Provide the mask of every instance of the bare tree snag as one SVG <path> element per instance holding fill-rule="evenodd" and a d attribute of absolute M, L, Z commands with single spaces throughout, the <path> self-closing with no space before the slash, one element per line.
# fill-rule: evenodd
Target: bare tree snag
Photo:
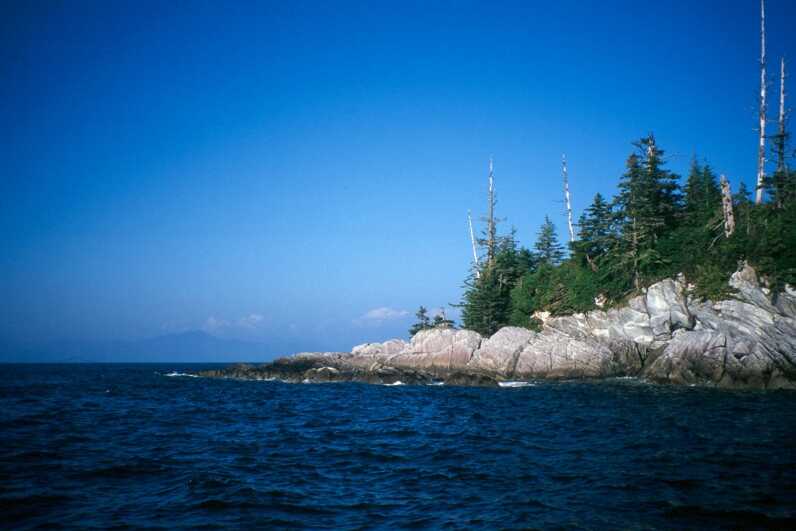
<path fill-rule="evenodd" d="M 562 168 L 564 191 L 565 201 L 567 212 L 567 218 L 570 242 L 571 243 L 575 241 L 575 237 L 573 225 L 573 219 L 568 181 L 568 173 L 567 168 L 566 155 L 562 154 Z"/>
<path fill-rule="evenodd" d="M 598 267 L 594 261 L 589 255 L 587 252 L 585 255 L 586 260 L 590 267 L 593 272 L 597 272 L 598 271 Z"/>
<path fill-rule="evenodd" d="M 730 185 L 725 175 L 721 175 L 720 180 L 722 199 L 722 207 L 723 211 L 725 236 L 728 238 L 732 235 L 735 229 L 735 222 L 734 217 L 732 197 Z"/>
<path fill-rule="evenodd" d="M 468 209 L 468 219 L 469 231 L 471 242 L 473 256 L 473 260 L 475 271 L 476 278 L 480 278 L 479 261 L 477 252 L 476 241 L 474 233 L 472 221 L 471 213 Z"/>
<path fill-rule="evenodd" d="M 633 267 L 634 285 L 636 292 L 640 291 L 641 285 L 640 281 L 639 266 L 638 236 L 636 219 L 635 215 L 632 219 L 632 238 L 633 260 Z"/>
<path fill-rule="evenodd" d="M 778 127 L 777 158 L 777 172 L 781 172 L 785 170 L 785 140 L 786 136 L 785 121 L 786 112 L 785 107 L 785 80 L 786 76 L 785 69 L 785 62 L 784 57 L 781 58 L 780 79 L 780 93 L 779 104 Z"/>
<path fill-rule="evenodd" d="M 487 243 L 487 259 L 489 264 L 493 264 L 496 253 L 496 225 L 494 208 L 495 206 L 494 181 L 493 166 L 493 160 L 490 156 L 489 163 L 489 176 L 488 199 L 487 232 L 486 245 Z"/>
<path fill-rule="evenodd" d="M 766 115 L 766 95 L 767 91 L 766 78 L 765 37 L 765 0 L 761 0 L 761 38 L 760 79 L 759 133 L 758 160 L 755 204 L 758 205 L 762 203 L 764 187 L 765 173 L 765 137 Z"/>

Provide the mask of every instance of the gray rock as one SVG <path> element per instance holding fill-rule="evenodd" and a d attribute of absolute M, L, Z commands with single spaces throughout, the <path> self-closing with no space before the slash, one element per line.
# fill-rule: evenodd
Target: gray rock
<path fill-rule="evenodd" d="M 406 342 L 400 339 L 392 339 L 381 343 L 368 343 L 356 346 L 352 350 L 352 354 L 359 356 L 370 356 L 391 355 L 396 354 L 406 349 L 408 345 Z"/>
<path fill-rule="evenodd" d="M 439 328 L 420 331 L 414 335 L 409 345 L 399 353 L 385 358 L 386 362 L 394 366 L 428 370 L 434 372 L 441 373 L 453 370 L 464 369 L 481 342 L 481 336 L 476 332 L 468 330 L 460 330 L 449 328 Z"/>
<path fill-rule="evenodd" d="M 349 353 L 303 353 L 260 366 L 235 366 L 223 371 L 207 371 L 206 376 L 262 379 L 277 378 L 288 381 L 331 381 L 350 380 L 377 383 L 429 383 L 436 378 L 443 378 L 452 385 L 493 385 L 504 379 L 557 378 L 597 378 L 627 375 L 639 375 L 659 383 L 714 385 L 721 387 L 761 388 L 796 388 L 796 290 L 789 286 L 784 291 L 773 296 L 751 267 L 745 265 L 731 277 L 732 297 L 718 302 L 689 300 L 682 279 L 666 279 L 649 287 L 644 294 L 633 298 L 623 307 L 559 317 L 545 316 L 541 332 L 506 326 L 487 339 L 472 331 L 443 328 L 420 331 L 408 342 L 397 340 L 359 345 Z"/>
<path fill-rule="evenodd" d="M 646 310 L 649 316 L 649 320 L 654 339 L 658 341 L 666 341 L 670 339 L 672 331 L 679 328 L 690 330 L 694 327 L 695 321 L 688 308 L 682 283 L 670 279 L 666 279 L 649 287 L 645 295 Z"/>
<path fill-rule="evenodd" d="M 468 369 L 483 371 L 510 378 L 514 373 L 519 355 L 536 334 L 528 329 L 517 327 L 504 327 L 489 338 L 482 340 L 479 347 L 475 352 L 467 365 Z"/>
<path fill-rule="evenodd" d="M 666 347 L 661 356 L 655 359 L 644 371 L 644 375 L 651 380 L 664 383 L 692 384 L 701 383 L 717 383 L 723 380 L 727 348 L 727 338 L 724 333 L 708 330 L 698 331 L 678 331 Z"/>

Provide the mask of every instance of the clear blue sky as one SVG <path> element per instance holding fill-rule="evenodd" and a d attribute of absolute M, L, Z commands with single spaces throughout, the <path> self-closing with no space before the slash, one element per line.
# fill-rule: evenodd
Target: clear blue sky
<path fill-rule="evenodd" d="M 560 184 L 560 155 L 567 152 L 576 216 L 597 191 L 612 195 L 633 141 L 652 130 L 670 157 L 670 168 L 683 174 L 694 152 L 736 183 L 751 183 L 755 172 L 759 37 L 757 1 L 665 2 L 563 0 L 554 2 L 57 2 L 16 2 L 5 6 L 0 39 L 3 171 L 0 186 L 0 294 L 3 308 L 0 337 L 5 352 L 49 341 L 136 338 L 200 328 L 220 336 L 279 342 L 296 349 L 347 349 L 360 342 L 404 335 L 416 306 L 436 307 L 457 301 L 471 261 L 465 213 L 484 214 L 487 158 L 494 155 L 500 215 L 517 228 L 521 243 L 530 246 L 545 214 L 550 214 L 564 237 Z M 771 63 L 785 53 L 796 69 L 796 1 L 768 0 L 768 38 Z"/>

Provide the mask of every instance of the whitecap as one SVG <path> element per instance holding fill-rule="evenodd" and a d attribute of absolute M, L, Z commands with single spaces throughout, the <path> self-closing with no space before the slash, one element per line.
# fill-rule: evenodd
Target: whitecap
<path fill-rule="evenodd" d="M 531 382 L 521 381 L 506 381 L 497 383 L 501 387 L 513 388 L 524 387 L 534 386 L 535 384 Z"/>
<path fill-rule="evenodd" d="M 385 384 L 383 385 L 392 386 L 397 386 L 404 385 L 403 382 L 401 382 L 400 380 L 392 383 Z"/>
<path fill-rule="evenodd" d="M 200 376 L 194 374 L 184 373 L 174 371 L 164 375 L 164 376 L 171 377 L 191 377 L 196 378 Z"/>

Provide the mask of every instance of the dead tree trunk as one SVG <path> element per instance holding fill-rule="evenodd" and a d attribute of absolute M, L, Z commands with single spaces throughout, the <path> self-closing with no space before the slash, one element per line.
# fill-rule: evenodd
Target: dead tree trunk
<path fill-rule="evenodd" d="M 785 144 L 786 138 L 785 119 L 786 115 L 785 104 L 785 78 L 786 78 L 784 57 L 781 58 L 780 79 L 780 94 L 779 103 L 778 126 L 777 157 L 777 172 L 783 172 L 785 169 Z"/>
<path fill-rule="evenodd" d="M 472 221 L 471 213 L 468 209 L 468 218 L 469 232 L 471 241 L 473 257 L 473 261 L 475 269 L 475 274 L 476 278 L 480 278 L 479 261 L 477 252 L 476 241 L 474 233 Z"/>
<path fill-rule="evenodd" d="M 767 91 L 766 80 L 765 36 L 765 0 L 761 0 L 761 32 L 760 85 L 759 132 L 758 160 L 755 204 L 758 205 L 762 203 L 764 187 L 765 173 L 765 137 L 766 115 L 766 95 Z"/>
<path fill-rule="evenodd" d="M 721 188 L 725 235 L 728 239 L 732 235 L 735 229 L 735 223 L 731 190 L 729 182 L 723 174 L 720 178 Z"/>
<path fill-rule="evenodd" d="M 569 234 L 569 239 L 570 243 L 575 242 L 575 237 L 573 225 L 573 217 L 570 198 L 570 193 L 568 183 L 568 175 L 566 159 L 565 153 L 562 157 L 562 169 L 565 201 L 567 212 L 567 218 Z"/>
<path fill-rule="evenodd" d="M 634 286 L 636 291 L 640 291 L 641 283 L 640 284 L 639 261 L 638 238 L 636 218 L 635 215 L 632 219 L 633 232 L 632 233 L 633 257 L 633 270 Z"/>
<path fill-rule="evenodd" d="M 773 181 L 773 189 L 775 200 L 775 204 L 777 208 L 782 208 L 784 203 L 786 174 L 786 149 L 787 137 L 785 121 L 786 119 L 785 96 L 785 61 L 783 56 L 780 63 L 780 90 L 779 99 L 778 130 L 774 141 L 777 160 L 776 169 Z"/>
<path fill-rule="evenodd" d="M 493 168 L 493 161 L 490 156 L 489 163 L 489 177 L 488 200 L 487 229 L 487 236 L 486 240 L 487 248 L 487 259 L 490 266 L 494 261 L 496 253 L 496 225 L 494 208 L 495 206 L 494 181 Z"/>

